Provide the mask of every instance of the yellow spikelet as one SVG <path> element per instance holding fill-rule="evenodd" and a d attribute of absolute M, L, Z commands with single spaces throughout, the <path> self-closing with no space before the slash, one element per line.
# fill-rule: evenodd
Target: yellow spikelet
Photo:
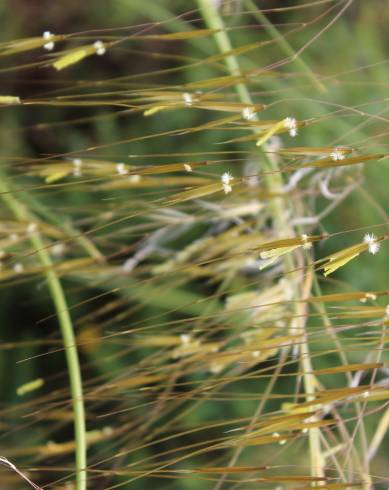
<path fill-rule="evenodd" d="M 21 99 L 17 96 L 10 96 L 2 95 L 4 96 L 0 96 L 0 105 L 8 105 L 17 104 L 21 104 Z"/>
<path fill-rule="evenodd" d="M 62 56 L 53 62 L 52 66 L 58 71 L 59 71 L 80 61 L 89 55 L 93 54 L 95 51 L 93 47 L 85 47 L 78 49 L 74 50 Z"/>

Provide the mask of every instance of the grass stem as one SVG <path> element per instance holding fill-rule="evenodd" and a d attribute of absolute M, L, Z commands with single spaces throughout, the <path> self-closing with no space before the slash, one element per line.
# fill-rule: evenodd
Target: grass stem
<path fill-rule="evenodd" d="M 40 233 L 38 228 L 30 234 L 30 241 L 43 268 L 52 300 L 54 304 L 62 336 L 68 371 L 74 416 L 74 424 L 76 455 L 76 490 L 87 490 L 87 475 L 86 471 L 87 461 L 86 426 L 81 371 L 73 326 L 62 285 L 55 271 L 51 258 Z M 35 220 L 24 204 L 14 197 L 7 182 L 7 178 L 4 174 L 0 174 L 0 191 L 3 201 L 19 222 L 32 224 Z"/>
<path fill-rule="evenodd" d="M 225 63 L 231 76 L 242 76 L 238 60 L 234 54 L 229 54 L 233 48 L 223 21 L 215 4 L 212 0 L 198 0 L 199 7 L 204 20 L 208 27 L 216 31 L 214 37 L 220 52 L 225 55 Z M 294 236 L 294 231 L 288 220 L 288 210 L 283 197 L 279 197 L 272 200 L 271 209 L 274 225 L 279 236 Z M 311 465 L 311 475 L 320 478 L 324 476 L 324 459 L 321 453 L 320 433 L 319 429 L 309 429 L 309 446 Z M 265 145 L 264 150 L 259 149 L 267 167 L 272 172 L 265 175 L 266 185 L 271 192 L 282 193 L 283 187 L 282 176 L 279 170 L 277 159 L 267 155 Z M 315 389 L 309 352 L 308 340 L 307 335 L 300 349 L 304 384 L 307 400 L 313 400 Z M 288 278 L 294 300 L 298 300 L 299 294 L 296 279 L 294 259 L 289 253 L 284 256 L 284 271 Z M 252 99 L 246 84 L 240 83 L 235 86 L 240 102 L 249 105 L 253 105 Z M 298 310 L 295 318 L 300 318 Z"/>

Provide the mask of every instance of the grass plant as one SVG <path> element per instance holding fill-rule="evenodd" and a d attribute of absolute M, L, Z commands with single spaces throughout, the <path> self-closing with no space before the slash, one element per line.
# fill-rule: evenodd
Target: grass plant
<path fill-rule="evenodd" d="M 387 487 L 388 371 L 387 224 L 387 61 L 385 57 L 385 12 L 366 1 L 327 0 L 275 2 L 212 0 L 181 1 L 112 1 L 109 21 L 100 5 L 87 13 L 85 20 L 60 32 L 56 25 L 31 32 L 16 24 L 0 44 L 1 110 L 0 234 L 1 382 L 2 387 L 0 461 L 2 488 L 101 490 L 122 489 L 233 490 L 345 489 L 382 490 Z"/>

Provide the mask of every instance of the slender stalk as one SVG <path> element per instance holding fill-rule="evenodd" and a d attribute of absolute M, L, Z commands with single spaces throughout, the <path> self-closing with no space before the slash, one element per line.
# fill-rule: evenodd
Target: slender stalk
<path fill-rule="evenodd" d="M 200 8 L 202 16 L 209 28 L 215 30 L 214 38 L 221 53 L 228 53 L 233 49 L 223 21 L 217 10 L 212 0 L 198 0 L 198 4 Z M 238 60 L 235 56 L 231 55 L 225 57 L 225 62 L 228 70 L 231 76 L 242 76 Z M 239 82 L 236 86 L 236 90 L 241 101 L 243 103 L 250 105 L 252 104 L 251 96 L 245 84 Z"/>
<path fill-rule="evenodd" d="M 349 363 L 343 348 L 334 328 L 328 316 L 325 305 L 319 302 L 315 302 L 314 306 L 321 318 L 326 331 L 336 347 L 342 365 L 347 366 Z M 354 457 L 356 467 L 361 474 L 362 481 L 369 481 L 370 478 L 368 464 L 369 459 L 367 457 L 367 464 L 364 465 L 360 457 L 344 424 L 341 425 L 340 431 L 345 439 L 349 444 L 350 449 Z M 361 439 L 363 447 L 363 454 L 367 454 L 367 446 L 365 429 L 362 423 L 360 427 L 361 433 Z M 315 275 L 313 277 L 313 289 L 316 296 L 321 296 L 322 293 L 320 285 Z M 358 419 L 363 418 L 360 403 L 355 403 Z M 353 379 L 352 374 L 346 371 L 345 375 L 349 386 L 351 387 Z"/>
<path fill-rule="evenodd" d="M 312 365 L 306 329 L 304 329 L 304 336 L 301 342 L 300 350 L 301 356 L 301 363 L 303 375 L 304 389 L 306 396 L 306 401 L 315 401 L 317 384 L 316 378 L 313 372 L 314 370 Z M 308 432 L 310 451 L 310 457 L 311 475 L 320 478 L 324 478 L 325 474 L 324 468 L 325 466 L 325 461 L 322 455 L 320 436 L 320 428 L 311 428 Z M 312 287 L 312 281 L 314 273 L 312 269 L 307 272 L 304 286 L 303 297 L 308 297 Z M 302 319 L 302 323 L 307 316 L 307 302 L 298 302 L 296 306 L 296 311 L 297 315 L 296 320 Z M 311 419 L 316 421 L 316 416 Z"/>
<path fill-rule="evenodd" d="M 389 408 L 387 408 L 384 414 L 380 420 L 371 442 L 367 453 L 367 457 L 368 461 L 372 460 L 376 454 L 382 442 L 388 433 L 389 425 Z"/>
<path fill-rule="evenodd" d="M 238 60 L 234 54 L 227 55 L 233 49 L 223 21 L 217 9 L 214 4 L 213 0 L 197 0 L 200 10 L 205 22 L 210 29 L 217 31 L 214 35 L 219 51 L 223 54 L 227 54 L 224 59 L 227 69 L 231 76 L 242 76 Z M 266 151 L 266 145 L 264 145 L 265 151 L 261 148 L 257 149 L 262 158 L 267 171 L 273 171 L 264 173 L 264 180 L 269 190 L 274 193 L 282 192 L 283 184 L 276 159 L 269 157 Z M 285 208 L 282 197 L 277 197 L 272 200 L 270 205 L 275 225 L 280 235 L 285 235 L 292 232 L 285 212 Z M 252 106 L 253 102 L 246 84 L 242 83 L 237 83 L 235 88 L 240 101 L 244 104 Z M 256 114 L 253 120 L 258 120 Z M 258 132 L 254 126 L 253 132 Z M 291 271 L 294 268 L 289 263 Z"/>
<path fill-rule="evenodd" d="M 213 0 L 197 0 L 201 13 L 208 28 L 216 30 L 214 36 L 220 52 L 226 55 L 224 59 L 230 75 L 235 76 L 242 76 L 238 60 L 235 55 L 229 54 L 233 49 L 223 21 Z M 283 197 L 273 198 L 270 208 L 276 229 L 279 236 L 290 236 L 294 234 L 293 228 L 290 224 Z M 324 477 L 323 457 L 321 453 L 320 430 L 315 428 L 309 430 L 309 448 L 311 464 L 311 475 L 315 477 Z M 265 144 L 265 151 L 260 148 L 259 150 L 268 170 L 273 171 L 265 173 L 264 178 L 267 188 L 273 193 L 282 192 L 283 188 L 282 176 L 279 170 L 277 159 L 267 156 Z M 309 401 L 313 399 L 315 391 L 314 379 L 312 373 L 313 369 L 311 363 L 307 335 L 300 348 L 305 392 Z M 292 293 L 292 298 L 297 306 L 300 294 L 298 289 L 296 271 L 294 259 L 289 253 L 284 256 L 284 270 L 288 278 Z M 236 84 L 236 91 L 241 102 L 248 105 L 253 105 L 249 91 L 245 83 Z M 301 332 L 305 327 L 304 317 L 296 306 L 295 313 L 296 320 L 301 319 L 301 325 L 297 325 Z"/>
<path fill-rule="evenodd" d="M 86 470 L 87 462 L 86 451 L 87 453 L 85 414 L 83 395 L 81 372 L 73 325 L 69 312 L 65 295 L 60 281 L 56 273 L 50 256 L 38 229 L 31 232 L 30 241 L 44 270 L 50 294 L 54 304 L 63 340 L 70 384 L 70 390 L 74 415 L 74 424 L 76 455 L 76 490 L 87 490 L 87 475 Z M 13 196 L 5 175 L 0 172 L 0 193 L 5 204 L 20 222 L 25 223 L 34 222 L 33 218 L 25 206 Z"/>

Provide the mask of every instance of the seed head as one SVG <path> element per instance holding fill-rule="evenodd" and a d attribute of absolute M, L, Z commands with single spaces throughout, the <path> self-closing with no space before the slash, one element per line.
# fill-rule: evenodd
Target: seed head
<path fill-rule="evenodd" d="M 368 246 L 368 251 L 373 255 L 377 254 L 379 252 L 380 248 L 380 244 L 377 240 L 377 239 L 373 233 L 367 233 L 364 237 L 364 242 L 369 245 Z"/>
<path fill-rule="evenodd" d="M 185 106 L 192 106 L 193 102 L 193 99 L 192 94 L 191 94 L 188 92 L 184 92 L 182 95 L 182 97 L 184 101 Z"/>
<path fill-rule="evenodd" d="M 191 340 L 192 340 L 191 335 L 187 334 L 181 334 L 180 337 L 181 342 L 183 345 L 187 345 L 190 344 Z"/>
<path fill-rule="evenodd" d="M 133 174 L 135 175 L 130 175 L 129 178 L 130 182 L 135 183 L 139 183 L 141 180 L 142 176 L 138 174 Z"/>
<path fill-rule="evenodd" d="M 242 112 L 242 117 L 248 121 L 251 121 L 255 119 L 256 115 L 256 113 L 252 108 L 252 107 L 247 106 L 249 107 L 245 107 Z"/>
<path fill-rule="evenodd" d="M 27 229 L 27 234 L 33 234 L 37 229 L 37 224 L 33 222 L 32 222 L 28 224 Z"/>
<path fill-rule="evenodd" d="M 49 51 L 53 50 L 55 45 L 56 44 L 52 41 L 50 41 L 51 37 L 52 39 L 54 35 L 49 31 L 45 31 L 42 36 L 44 40 L 48 40 L 48 42 L 43 45 L 43 48 Z"/>
<path fill-rule="evenodd" d="M 306 234 L 302 234 L 301 237 L 301 239 L 303 243 L 303 249 L 307 250 L 311 248 L 312 248 L 312 244 L 308 239 L 308 235 Z"/>
<path fill-rule="evenodd" d="M 81 170 L 83 163 L 81 159 L 77 158 L 73 159 L 73 175 L 77 177 L 80 177 L 82 174 Z"/>
<path fill-rule="evenodd" d="M 234 179 L 234 177 L 228 172 L 224 172 L 221 178 L 222 183 L 227 185 L 231 182 L 230 181 Z"/>
<path fill-rule="evenodd" d="M 24 271 L 24 267 L 23 264 L 18 262 L 13 265 L 13 268 L 14 272 L 19 274 L 23 272 Z"/>
<path fill-rule="evenodd" d="M 297 136 L 298 132 L 297 120 L 293 117 L 288 117 L 283 120 L 285 128 L 289 130 L 289 134 L 292 138 L 293 137 Z"/>
<path fill-rule="evenodd" d="M 65 245 L 62 243 L 55 243 L 51 248 L 51 252 L 54 257 L 62 257 L 65 251 Z"/>
<path fill-rule="evenodd" d="M 128 171 L 124 163 L 118 163 L 116 166 L 116 170 L 119 175 L 125 175 L 129 172 Z"/>
<path fill-rule="evenodd" d="M 343 151 L 337 148 L 332 152 L 330 153 L 330 157 L 335 161 L 344 160 L 345 157 Z"/>
<path fill-rule="evenodd" d="M 106 47 L 104 43 L 100 40 L 98 40 L 94 42 L 93 47 L 95 48 L 97 56 L 98 55 L 104 55 L 106 51 Z"/>
<path fill-rule="evenodd" d="M 230 183 L 234 178 L 229 172 L 225 172 L 221 177 L 221 178 L 223 189 L 225 193 L 226 194 L 230 193 L 232 190 Z"/>

